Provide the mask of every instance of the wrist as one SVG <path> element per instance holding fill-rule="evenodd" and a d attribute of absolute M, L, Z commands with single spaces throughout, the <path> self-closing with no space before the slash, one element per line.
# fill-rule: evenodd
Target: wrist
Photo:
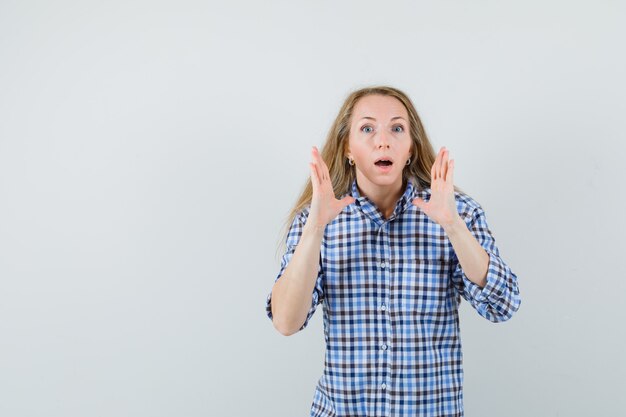
<path fill-rule="evenodd" d="M 445 232 L 449 235 L 458 233 L 459 231 L 463 231 L 468 228 L 463 219 L 457 214 L 452 220 L 441 225 Z"/>
<path fill-rule="evenodd" d="M 315 235 L 323 235 L 325 231 L 326 225 L 319 224 L 314 218 L 309 218 L 305 224 L 303 228 L 303 232 L 306 231 Z"/>

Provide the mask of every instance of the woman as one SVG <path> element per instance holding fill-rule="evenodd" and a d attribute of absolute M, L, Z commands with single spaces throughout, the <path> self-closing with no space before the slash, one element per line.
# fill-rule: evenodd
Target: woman
<path fill-rule="evenodd" d="M 326 345 L 325 370 L 317 384 L 310 416 L 463 416 L 463 374 L 458 309 L 462 296 L 485 318 L 493 322 L 507 321 L 519 308 L 520 300 L 517 278 L 500 256 L 481 205 L 454 185 L 454 162 L 444 147 L 435 155 L 414 106 L 404 93 L 395 88 L 379 86 L 358 90 L 349 95 L 335 120 L 321 154 L 313 147 L 309 182 L 290 215 L 286 249 L 277 278 L 266 302 L 266 312 L 277 330 L 284 335 L 291 335 L 306 327 L 318 304 L 324 301 L 324 329 Z"/>

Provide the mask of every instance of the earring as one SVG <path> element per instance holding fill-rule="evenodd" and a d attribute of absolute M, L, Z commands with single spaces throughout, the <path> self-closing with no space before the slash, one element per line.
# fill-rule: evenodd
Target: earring
<path fill-rule="evenodd" d="M 348 158 L 349 165 L 354 166 L 354 161 L 352 159 Z"/>
<path fill-rule="evenodd" d="M 411 159 L 410 157 L 406 163 L 407 166 L 410 165 Z"/>

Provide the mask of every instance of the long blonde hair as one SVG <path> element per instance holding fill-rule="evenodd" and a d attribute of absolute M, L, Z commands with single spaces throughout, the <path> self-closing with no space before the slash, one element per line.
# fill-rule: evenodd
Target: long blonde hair
<path fill-rule="evenodd" d="M 338 197 L 350 192 L 350 187 L 357 176 L 353 167 L 349 164 L 346 155 L 352 115 L 356 103 L 362 98 L 369 95 L 391 96 L 397 99 L 403 104 L 407 111 L 409 119 L 409 129 L 412 142 L 411 151 L 412 158 L 410 164 L 403 169 L 403 183 L 406 184 L 407 179 L 412 179 L 417 188 L 430 187 L 431 179 L 431 168 L 436 158 L 436 154 L 430 142 L 417 112 L 408 96 L 403 92 L 395 88 L 387 86 L 372 86 L 355 90 L 347 96 L 328 133 L 325 144 L 321 150 L 321 156 L 327 165 L 335 194 Z M 309 177 L 303 190 L 295 205 L 289 213 L 285 221 L 281 242 L 284 246 L 290 226 L 295 217 L 300 211 L 311 203 L 312 195 L 312 187 L 311 178 Z M 455 191 L 464 193 L 459 187 L 454 186 Z M 280 251 L 285 250 L 282 245 Z"/>

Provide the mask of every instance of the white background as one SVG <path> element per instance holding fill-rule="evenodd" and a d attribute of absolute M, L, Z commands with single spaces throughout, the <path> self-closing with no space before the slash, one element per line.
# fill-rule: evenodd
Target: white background
<path fill-rule="evenodd" d="M 264 304 L 279 268 L 278 242 L 282 223 L 308 177 L 311 145 L 321 146 L 343 99 L 355 88 L 386 83 L 410 95 L 436 150 L 446 145 L 456 162 L 455 182 L 482 205 L 504 260 L 518 276 L 523 305 L 510 322 L 491 324 L 463 302 L 461 315 L 465 371 L 466 416 L 569 416 L 614 415 L 625 410 L 624 263 L 624 175 L 626 92 L 623 40 L 626 36 L 624 2 L 612 1 L 276 1 L 272 2 L 148 1 L 0 1 L 0 416 L 308 416 L 315 385 L 323 370 L 324 348 L 321 305 L 306 330 L 288 338 L 278 334 L 265 314 Z"/>

